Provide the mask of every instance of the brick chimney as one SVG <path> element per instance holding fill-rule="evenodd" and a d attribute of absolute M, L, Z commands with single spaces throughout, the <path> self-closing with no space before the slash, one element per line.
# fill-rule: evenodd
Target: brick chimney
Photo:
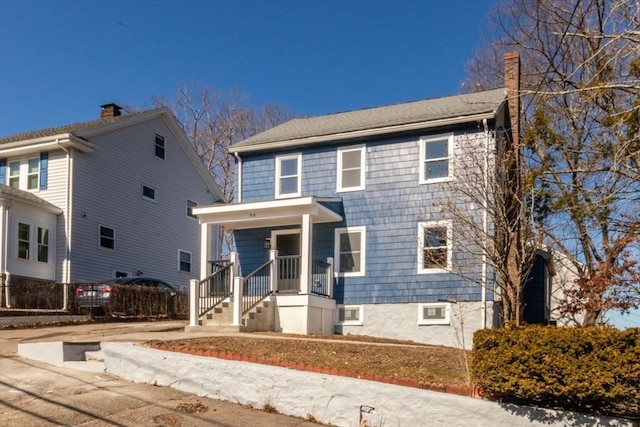
<path fill-rule="evenodd" d="M 119 116 L 121 116 L 121 107 L 113 103 L 108 103 L 110 104 L 105 104 L 100 106 L 101 108 L 101 116 L 100 114 L 101 119 L 111 118 Z"/>
<path fill-rule="evenodd" d="M 507 98 L 513 145 L 517 149 L 519 148 L 520 120 L 521 100 L 520 71 L 520 60 L 518 51 L 504 54 L 504 84 L 507 90 Z"/>

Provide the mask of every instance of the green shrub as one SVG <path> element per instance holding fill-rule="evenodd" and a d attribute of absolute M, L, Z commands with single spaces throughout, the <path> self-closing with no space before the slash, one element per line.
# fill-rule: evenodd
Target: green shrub
<path fill-rule="evenodd" d="M 485 396 L 502 400 L 595 413 L 619 415 L 636 415 L 640 406 L 640 328 L 621 330 L 610 328 L 561 328 L 538 326 L 478 330 L 474 336 L 472 368 L 475 383 L 482 389 Z"/>

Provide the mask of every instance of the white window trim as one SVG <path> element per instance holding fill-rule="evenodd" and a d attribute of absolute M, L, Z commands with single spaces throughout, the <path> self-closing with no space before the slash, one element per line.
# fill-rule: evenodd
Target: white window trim
<path fill-rule="evenodd" d="M 449 303 L 424 303 L 418 304 L 418 325 L 450 325 L 450 320 L 451 304 Z M 425 319 L 423 316 L 424 312 L 424 308 L 428 308 L 431 307 L 436 308 L 441 307 L 445 308 L 445 319 Z"/>
<path fill-rule="evenodd" d="M 452 271 L 452 254 L 453 250 L 452 245 L 452 222 L 443 220 L 441 221 L 420 222 L 418 225 L 418 237 L 417 260 L 417 273 L 420 274 L 447 273 Z M 423 263 L 424 229 L 427 228 L 434 228 L 437 227 L 447 227 L 447 268 L 423 268 Z"/>
<path fill-rule="evenodd" d="M 275 160 L 276 164 L 275 191 L 275 198 L 279 199 L 282 198 L 301 197 L 302 167 L 302 157 L 301 153 L 296 153 L 296 154 L 277 156 Z M 281 162 L 285 160 L 289 160 L 292 159 L 297 159 L 297 189 L 296 193 L 289 193 L 281 194 L 280 191 L 281 167 Z"/>
<path fill-rule="evenodd" d="M 342 326 L 362 326 L 364 323 L 364 305 L 337 305 L 335 313 L 335 325 Z M 356 321 L 351 320 L 339 321 L 339 314 L 341 309 L 356 309 L 359 311 L 358 320 Z"/>
<path fill-rule="evenodd" d="M 193 271 L 194 264 L 193 259 L 193 254 L 190 252 L 185 250 L 179 249 L 178 248 L 177 257 L 177 271 L 181 273 L 192 273 Z M 190 260 L 190 270 L 188 271 L 183 270 L 179 267 L 181 267 L 181 253 L 184 253 L 189 254 Z"/>
<path fill-rule="evenodd" d="M 366 226 L 358 226 L 356 227 L 347 227 L 335 229 L 334 238 L 334 251 L 335 273 L 336 277 L 360 277 L 365 276 L 366 270 Z M 354 233 L 356 232 L 360 232 L 361 238 L 361 250 L 360 255 L 361 271 L 357 272 L 340 272 L 340 235 L 344 233 Z"/>
<path fill-rule="evenodd" d="M 361 146 L 338 148 L 337 153 L 337 192 L 345 192 L 363 190 L 365 189 L 366 161 L 366 146 Z M 356 151 L 360 151 L 360 185 L 351 187 L 343 187 L 342 180 L 342 174 L 343 170 L 342 166 L 343 158 L 343 154 L 347 152 L 353 152 Z"/>
<path fill-rule="evenodd" d="M 426 184 L 451 181 L 453 177 L 454 140 L 454 133 L 447 133 L 445 134 L 433 135 L 426 137 L 421 137 L 419 140 L 419 184 Z M 425 167 L 426 144 L 433 141 L 441 140 L 446 139 L 448 140 L 448 156 L 446 159 L 448 160 L 448 176 L 444 177 L 427 179 L 425 176 Z M 439 158 L 436 160 L 444 160 L 445 158 Z"/>
<path fill-rule="evenodd" d="M 106 226 L 99 224 L 98 227 L 98 245 L 99 249 L 111 251 L 115 251 L 116 247 L 116 229 L 111 227 Z M 113 248 L 109 248 L 101 245 L 101 228 L 104 228 L 109 229 L 113 231 Z"/>

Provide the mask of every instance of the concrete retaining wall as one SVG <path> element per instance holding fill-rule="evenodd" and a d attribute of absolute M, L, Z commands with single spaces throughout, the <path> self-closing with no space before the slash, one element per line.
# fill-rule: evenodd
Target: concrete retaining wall
<path fill-rule="evenodd" d="M 198 395 L 262 408 L 267 404 L 284 414 L 305 418 L 312 416 L 320 422 L 347 427 L 358 426 L 361 405 L 376 408 L 365 416 L 370 425 L 391 427 L 432 425 L 461 426 L 551 426 L 584 425 L 632 426 L 631 422 L 603 417 L 596 417 L 573 413 L 502 404 L 450 394 L 350 378 L 315 373 L 259 364 L 184 354 L 147 348 L 130 343 L 105 343 L 103 345 L 107 373 L 137 382 L 167 386 Z"/>

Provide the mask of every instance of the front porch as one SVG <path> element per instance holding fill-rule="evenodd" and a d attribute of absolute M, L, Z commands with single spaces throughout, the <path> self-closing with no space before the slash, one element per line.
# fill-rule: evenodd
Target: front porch
<path fill-rule="evenodd" d="M 313 232 L 315 224 L 342 221 L 342 216 L 327 208 L 315 197 L 194 208 L 193 212 L 201 221 L 202 254 L 207 254 L 211 244 L 210 227 L 216 224 L 235 230 L 236 236 L 245 236 L 236 240 L 239 251 L 231 253 L 228 261 L 203 261 L 200 268 L 202 279 L 192 281 L 190 287 L 190 323 L 188 329 L 271 331 L 300 334 L 320 333 L 333 334 L 336 302 L 333 298 L 334 273 L 332 257 L 314 257 Z"/>

